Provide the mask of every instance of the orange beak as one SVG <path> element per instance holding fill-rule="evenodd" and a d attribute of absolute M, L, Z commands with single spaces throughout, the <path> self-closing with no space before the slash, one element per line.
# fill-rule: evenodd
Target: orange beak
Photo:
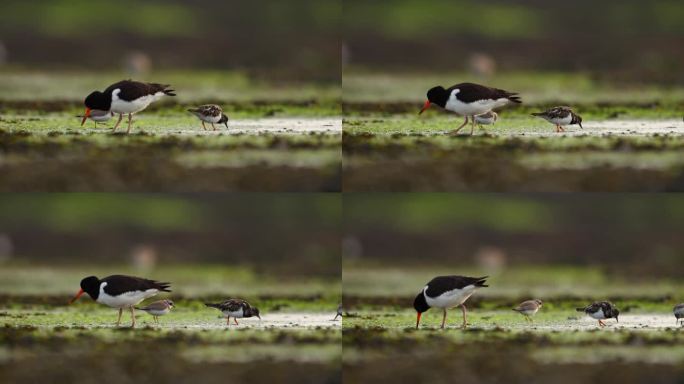
<path fill-rule="evenodd" d="M 416 329 L 418 329 L 420 321 L 422 314 L 423 313 L 418 312 L 417 315 Z"/>
<path fill-rule="evenodd" d="M 69 301 L 69 304 L 71 304 L 75 301 L 82 295 L 84 294 L 84 290 L 82 289 L 80 289 L 76 296 Z"/>
<path fill-rule="evenodd" d="M 86 110 L 82 120 L 81 126 L 83 126 L 83 125 L 87 119 L 91 114 L 91 110 L 90 108 L 86 108 Z"/>
<path fill-rule="evenodd" d="M 430 107 L 431 104 L 429 100 L 427 100 L 424 105 L 420 112 L 419 111 L 419 115 L 421 114 Z"/>

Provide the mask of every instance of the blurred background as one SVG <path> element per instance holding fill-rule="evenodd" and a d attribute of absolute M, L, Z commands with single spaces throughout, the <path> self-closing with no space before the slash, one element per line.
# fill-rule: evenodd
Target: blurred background
<path fill-rule="evenodd" d="M 113 2 L 101 0 L 77 0 L 23 1 L 7 0 L 0 5 L 0 33 L 1 47 L 0 62 L 5 65 L 33 68 L 66 69 L 92 69 L 125 70 L 133 74 L 143 73 L 159 69 L 204 69 L 241 70 L 254 77 L 283 82 L 300 80 L 339 81 L 339 34 L 341 5 L 339 1 L 300 0 L 286 3 L 275 0 L 239 1 L 198 0 L 186 1 L 147 1 L 143 3 L 131 0 Z"/>
<path fill-rule="evenodd" d="M 345 196 L 344 209 L 343 271 L 345 292 L 354 295 L 396 295 L 411 293 L 435 275 L 454 274 L 491 275 L 493 288 L 484 293 L 507 296 L 532 292 L 553 295 L 609 294 L 616 295 L 652 295 L 660 298 L 678 294 L 681 285 L 684 242 L 684 200 L 682 196 L 647 194 L 542 195 L 488 194 L 416 194 L 358 195 Z"/>
<path fill-rule="evenodd" d="M 647 89 L 656 84 L 668 89 L 684 84 L 684 73 L 679 69 L 684 59 L 684 5 L 678 0 L 658 0 L 646 2 L 635 0 L 598 2 L 588 0 L 568 1 L 554 0 L 493 1 L 459 0 L 391 0 L 380 2 L 349 0 L 344 2 L 343 62 L 345 66 L 345 101 L 412 100 L 412 92 L 419 92 L 421 98 L 428 87 L 442 82 L 445 87 L 463 81 L 496 82 L 496 87 L 516 87 L 530 95 L 525 101 L 543 101 L 562 92 L 577 92 L 589 93 L 608 86 Z M 373 93 L 370 81 L 374 87 L 383 87 L 382 92 Z M 605 101 L 610 102 L 613 94 L 606 94 Z M 645 101 L 634 96 L 630 101 Z"/>
<path fill-rule="evenodd" d="M 84 276 L 123 273 L 153 277 L 173 281 L 176 292 L 187 294 L 205 294 L 231 291 L 264 294 L 333 294 L 340 285 L 340 233 L 341 201 L 336 195 L 277 195 L 261 194 L 179 195 L 73 194 L 3 195 L 0 203 L 0 292 L 30 293 L 43 292 L 48 286 L 52 292 L 71 291 Z"/>

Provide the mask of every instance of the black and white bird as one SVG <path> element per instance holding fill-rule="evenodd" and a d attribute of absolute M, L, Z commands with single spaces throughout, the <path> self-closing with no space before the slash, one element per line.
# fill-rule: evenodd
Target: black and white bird
<path fill-rule="evenodd" d="M 416 329 L 418 329 L 422 314 L 433 307 L 443 309 L 443 318 L 441 328 L 444 328 L 448 309 L 460 306 L 463 314 L 462 328 L 467 327 L 467 313 L 464 303 L 477 289 L 489 286 L 485 284 L 488 276 L 480 277 L 470 277 L 451 275 L 453 276 L 439 276 L 432 279 L 422 290 L 416 297 L 414 301 L 414 307 L 417 313 Z"/>
<path fill-rule="evenodd" d="M 131 327 L 135 327 L 135 318 L 134 307 L 141 302 L 146 299 L 156 295 L 160 292 L 170 292 L 170 283 L 123 275 L 112 275 L 102 279 L 92 276 L 84 278 L 80 283 L 81 288 L 74 298 L 68 303 L 70 304 L 77 300 L 80 296 L 86 293 L 95 301 L 113 308 L 119 309 L 119 314 L 117 322 L 117 327 L 120 323 L 123 309 L 127 308 L 130 309 L 132 321 Z"/>
<path fill-rule="evenodd" d="M 227 325 L 230 326 L 230 318 L 233 317 L 235 325 L 239 325 L 236 319 L 239 318 L 247 318 L 255 316 L 261 320 L 259 309 L 250 305 L 247 301 L 240 299 L 229 299 L 219 303 L 204 303 L 208 307 L 215 308 L 222 312 L 223 316 L 227 318 Z"/>
<path fill-rule="evenodd" d="M 528 300 L 521 303 L 515 308 L 513 310 L 523 315 L 527 321 L 533 322 L 532 316 L 536 314 L 542 306 L 542 300 L 536 299 L 532 300 Z"/>
<path fill-rule="evenodd" d="M 95 124 L 95 128 L 97 128 L 97 123 L 100 122 L 105 122 L 109 120 L 113 115 L 114 114 L 110 111 L 106 111 L 94 109 L 93 108 L 90 112 L 89 116 L 79 115 L 76 117 L 92 120 Z"/>
<path fill-rule="evenodd" d="M 479 115 L 474 116 L 475 123 L 479 125 L 481 129 L 483 125 L 491 125 L 495 123 L 498 119 L 498 115 L 496 112 L 490 111 L 489 112 Z"/>
<path fill-rule="evenodd" d="M 575 308 L 579 312 L 583 312 L 594 319 L 598 320 L 599 325 L 603 327 L 606 325 L 602 320 L 613 318 L 618 322 L 619 311 L 612 303 L 605 301 L 595 302 L 585 307 L 581 308 Z"/>
<path fill-rule="evenodd" d="M 153 316 L 155 323 L 158 323 L 158 317 L 168 314 L 175 306 L 171 300 L 160 300 L 151 303 L 143 307 L 135 307 L 135 309 L 144 311 L 148 313 Z"/>
<path fill-rule="evenodd" d="M 124 80 L 111 85 L 102 92 L 98 91 L 93 92 L 87 96 L 84 102 L 86 108 L 81 125 L 89 118 L 93 110 L 109 111 L 120 116 L 112 131 L 115 131 L 119 125 L 122 119 L 124 114 L 128 114 L 128 126 L 127 133 L 130 133 L 132 115 L 143 110 L 148 107 L 151 103 L 160 99 L 165 95 L 172 96 L 176 96 L 173 89 L 169 89 L 170 85 L 166 85 L 154 83 L 146 83 L 129 80 Z"/>
<path fill-rule="evenodd" d="M 676 323 L 680 325 L 680 319 L 684 319 L 684 303 L 682 303 L 674 306 L 673 311 L 673 313 L 676 319 Z"/>
<path fill-rule="evenodd" d="M 217 130 L 214 124 L 224 124 L 228 130 L 228 122 L 229 120 L 228 116 L 224 114 L 221 107 L 217 105 L 209 104 L 207 105 L 202 105 L 196 108 L 192 108 L 187 110 L 189 112 L 193 114 L 201 120 L 204 130 L 206 130 L 205 122 L 210 123 L 212 126 L 213 130 Z"/>
<path fill-rule="evenodd" d="M 555 125 L 556 127 L 556 132 L 565 132 L 564 126 L 578 124 L 582 129 L 582 119 L 580 116 L 573 112 L 571 108 L 563 106 L 557 106 L 543 112 L 532 113 L 532 116 L 540 117 Z"/>
<path fill-rule="evenodd" d="M 331 321 L 336 321 L 338 317 L 342 317 L 343 315 L 343 305 L 341 304 L 339 304 L 337 310 L 337 312 L 333 320 Z"/>
<path fill-rule="evenodd" d="M 475 116 L 484 114 L 497 108 L 503 107 L 511 102 L 516 103 L 522 102 L 517 93 L 472 83 L 461 83 L 445 89 L 443 86 L 436 86 L 427 91 L 427 100 L 419 113 L 420 115 L 433 104 L 438 106 L 444 109 L 465 117 L 464 123 L 451 133 L 455 134 L 468 123 L 469 116 L 472 120 L 471 129 L 471 135 L 473 134 L 475 123 Z"/>

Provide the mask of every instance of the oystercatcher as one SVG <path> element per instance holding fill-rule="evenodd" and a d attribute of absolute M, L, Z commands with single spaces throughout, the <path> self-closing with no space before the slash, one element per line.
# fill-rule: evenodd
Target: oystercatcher
<path fill-rule="evenodd" d="M 436 86 L 427 91 L 427 100 L 419 113 L 420 115 L 433 104 L 450 111 L 466 117 L 464 123 L 451 133 L 455 134 L 467 124 L 469 116 L 472 119 L 471 136 L 473 132 L 475 123 L 475 116 L 484 114 L 496 108 L 506 106 L 509 102 L 522 103 L 517 93 L 472 83 L 460 83 L 446 89 L 441 86 Z"/>
<path fill-rule="evenodd" d="M 124 114 L 128 114 L 128 126 L 127 133 L 130 133 L 132 114 L 142 111 L 151 103 L 160 99 L 165 95 L 172 96 L 176 96 L 175 91 L 171 89 L 167 89 L 171 86 L 154 83 L 145 83 L 128 80 L 124 80 L 111 85 L 106 88 L 104 92 L 95 91 L 88 95 L 84 101 L 86 108 L 81 125 L 83 125 L 85 121 L 91 114 L 93 109 L 108 111 L 119 115 L 119 119 L 113 129 L 114 132 L 119 125 L 122 119 Z"/>
<path fill-rule="evenodd" d="M 477 123 L 482 130 L 482 125 L 490 125 L 495 123 L 498 119 L 498 115 L 496 112 L 490 111 L 488 112 L 480 115 L 476 115 L 474 118 L 476 124 Z"/>
<path fill-rule="evenodd" d="M 602 301 L 600 302 L 595 302 L 586 307 L 580 308 L 575 308 L 579 312 L 583 312 L 592 318 L 597 319 L 600 326 L 605 326 L 602 320 L 611 318 L 615 318 L 617 323 L 618 321 L 619 310 L 611 303 L 606 301 Z"/>
<path fill-rule="evenodd" d="M 684 318 L 684 303 L 674 305 L 673 312 L 676 319 L 676 324 L 680 324 L 680 319 L 683 318 Z"/>
<path fill-rule="evenodd" d="M 513 310 L 525 316 L 525 320 L 532 322 L 532 316 L 535 315 L 542 306 L 542 300 L 536 299 L 532 300 L 524 301 L 515 308 Z"/>
<path fill-rule="evenodd" d="M 432 279 L 422 290 L 416 297 L 414 301 L 414 307 L 417 312 L 417 316 L 416 329 L 418 329 L 422 313 L 433 307 L 440 308 L 443 310 L 443 318 L 441 328 L 444 328 L 448 309 L 460 306 L 463 314 L 463 322 L 462 327 L 466 329 L 467 323 L 467 318 L 466 309 L 464 302 L 478 289 L 482 287 L 489 287 L 485 284 L 488 276 L 480 277 L 469 277 L 452 275 L 454 276 L 439 276 Z"/>
<path fill-rule="evenodd" d="M 69 304 L 73 303 L 82 295 L 86 293 L 94 300 L 99 303 L 104 304 L 110 307 L 119 309 L 119 314 L 117 322 L 117 326 L 119 326 L 122 314 L 123 308 L 129 308 L 131 313 L 132 321 L 132 327 L 135 327 L 135 319 L 134 306 L 146 299 L 155 295 L 160 292 L 169 292 L 170 283 L 135 277 L 122 275 L 112 275 L 102 279 L 92 276 L 84 278 L 80 283 L 81 288 L 74 298 L 70 300 Z"/>
<path fill-rule="evenodd" d="M 170 300 L 160 300 L 151 303 L 143 307 L 135 307 L 135 309 L 141 310 L 146 312 L 153 316 L 155 323 L 158 323 L 158 317 L 168 314 L 170 310 L 174 308 L 174 303 Z"/>
<path fill-rule="evenodd" d="M 240 299 L 229 299 L 219 303 L 214 304 L 212 303 L 205 303 L 206 307 L 216 308 L 222 312 L 223 316 L 227 318 L 227 325 L 230 326 L 230 318 L 233 317 L 235 325 L 239 325 L 236 319 L 239 318 L 246 318 L 255 316 L 261 320 L 258 308 L 252 306 L 244 300 Z"/>
<path fill-rule="evenodd" d="M 565 132 L 563 126 L 570 125 L 578 124 L 582 129 L 582 118 L 571 110 L 571 108 L 563 106 L 558 106 L 550 109 L 544 112 L 532 113 L 532 116 L 540 117 L 548 121 L 556 126 L 556 132 Z"/>
<path fill-rule="evenodd" d="M 228 117 L 223 112 L 221 107 L 217 105 L 210 104 L 208 105 L 203 105 L 196 108 L 188 109 L 187 111 L 192 113 L 200 119 L 202 123 L 203 129 L 206 130 L 205 122 L 211 123 L 213 130 L 216 130 L 215 123 L 224 124 L 228 130 Z"/>
<path fill-rule="evenodd" d="M 100 122 L 104 122 L 109 120 L 113 115 L 114 114 L 110 111 L 105 111 L 94 109 L 90 111 L 90 115 L 89 116 L 79 115 L 76 117 L 93 120 L 95 124 L 95 128 L 97 128 L 97 123 Z"/>
<path fill-rule="evenodd" d="M 338 306 L 336 315 L 332 321 L 335 321 L 338 317 L 342 317 L 343 315 L 343 306 L 344 305 L 340 304 Z"/>

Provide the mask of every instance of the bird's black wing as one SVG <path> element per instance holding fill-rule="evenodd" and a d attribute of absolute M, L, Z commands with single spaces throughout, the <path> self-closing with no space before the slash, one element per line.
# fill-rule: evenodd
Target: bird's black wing
<path fill-rule="evenodd" d="M 489 87 L 473 83 L 459 83 L 447 89 L 449 95 L 455 89 L 457 88 L 461 91 L 455 96 L 462 102 L 470 103 L 475 101 L 488 99 L 497 100 L 503 98 L 505 98 L 517 103 L 521 102 L 519 97 L 516 92 L 511 92 L 496 88 Z"/>
<path fill-rule="evenodd" d="M 470 277 L 453 275 L 451 276 L 439 276 L 434 278 L 427 284 L 429 288 L 425 291 L 428 297 L 437 297 L 445 292 L 457 289 L 461 289 L 467 286 L 472 285 L 480 287 L 488 287 L 485 284 L 487 276 L 483 277 Z"/>
<path fill-rule="evenodd" d="M 105 293 L 115 296 L 126 292 L 137 291 L 146 291 L 150 289 L 156 289 L 165 292 L 171 292 L 169 288 L 171 283 L 165 282 L 160 282 L 153 280 L 136 277 L 121 275 L 113 275 L 102 279 L 101 281 L 107 283 L 104 289 Z"/>

